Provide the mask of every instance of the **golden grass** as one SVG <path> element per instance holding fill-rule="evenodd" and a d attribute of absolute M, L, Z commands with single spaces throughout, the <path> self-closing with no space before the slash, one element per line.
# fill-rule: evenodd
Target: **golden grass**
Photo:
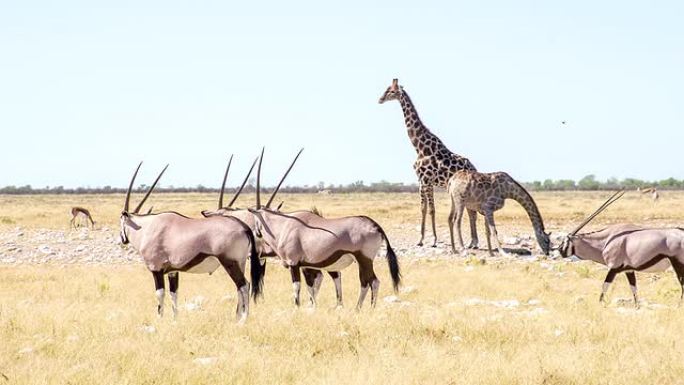
<path fill-rule="evenodd" d="M 359 286 L 354 266 L 343 273 L 346 309 L 335 310 L 332 282 L 325 278 L 317 310 L 295 309 L 291 302 L 291 285 L 288 272 L 274 263 L 268 266 L 264 300 L 252 308 L 248 322 L 242 326 L 235 324 L 235 288 L 225 273 L 220 271 L 211 276 L 182 274 L 180 290 L 181 313 L 173 323 L 167 296 L 167 316 L 158 320 L 152 278 L 143 266 L 0 266 L 0 384 L 172 384 L 176 383 L 297 384 L 620 384 L 679 383 L 684 376 L 684 346 L 678 338 L 684 318 L 684 310 L 676 307 L 680 292 L 673 274 L 639 275 L 641 295 L 647 302 L 639 311 L 615 304 L 605 308 L 597 301 L 604 270 L 593 263 L 494 261 L 481 266 L 453 256 L 416 260 L 411 252 L 400 256 L 406 291 L 398 295 L 401 303 L 382 300 L 393 293 L 384 258 L 375 262 L 381 282 L 381 298 L 377 308 L 354 311 Z M 288 210 L 317 206 L 327 215 L 366 214 L 392 229 L 390 237 L 413 239 L 418 218 L 414 194 L 356 194 L 352 195 L 283 195 Z M 78 204 L 91 208 L 96 220 L 115 231 L 122 200 L 120 196 L 67 196 L 1 197 L 0 204 L 6 227 L 67 228 L 69 206 Z M 607 211 L 601 222 L 628 220 L 641 223 L 678 224 L 683 193 L 665 193 L 658 206 L 631 194 Z M 547 222 L 566 229 L 604 200 L 607 193 L 534 193 Z M 174 209 L 190 215 L 215 205 L 215 196 L 192 194 L 154 195 L 153 203 L 159 210 Z M 511 204 L 496 216 L 501 227 L 529 229 L 529 223 L 517 206 Z M 610 296 L 630 297 L 626 279 L 619 276 Z M 439 228 L 443 233 L 448 209 L 444 195 L 439 196 Z M 183 306 L 200 296 L 205 297 L 200 311 L 189 311 Z M 519 300 L 519 306 L 501 307 L 486 301 Z"/>

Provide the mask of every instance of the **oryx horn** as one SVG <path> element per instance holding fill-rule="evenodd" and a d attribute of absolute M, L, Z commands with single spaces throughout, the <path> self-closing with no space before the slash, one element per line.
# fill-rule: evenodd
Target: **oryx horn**
<path fill-rule="evenodd" d="M 573 236 L 575 235 L 584 227 L 603 211 L 609 206 L 623 196 L 625 192 L 624 189 L 616 192 L 607 200 L 593 213 L 589 216 L 568 235 Z"/>
<path fill-rule="evenodd" d="M 223 206 L 223 199 L 225 186 L 228 174 L 232 161 L 233 158 L 233 154 L 231 154 L 227 167 L 224 174 L 223 180 L 218 203 L 218 209 L 221 209 Z"/>
<path fill-rule="evenodd" d="M 285 173 L 276 187 L 265 207 L 269 208 L 280 188 L 285 179 L 286 178 L 293 167 L 298 158 L 301 154 L 303 151 L 303 147 L 298 153 Z"/>
<path fill-rule="evenodd" d="M 164 172 L 165 172 L 169 165 L 167 164 L 158 176 L 151 187 L 148 190 L 146 194 L 133 212 L 135 214 L 137 214 L 142 207 L 142 206 L 145 202 L 160 179 Z"/>
<path fill-rule="evenodd" d="M 230 202 L 227 207 L 232 207 L 232 206 L 242 191 L 247 182 L 249 177 L 250 177 L 252 171 L 256 164 L 258 158 L 255 158 L 255 159 L 248 173 L 244 179 L 241 185 Z"/>
<path fill-rule="evenodd" d="M 264 152 L 265 147 L 262 147 L 262 151 L 261 154 L 259 158 L 259 162 L 257 170 L 256 192 L 256 210 L 261 209 L 260 190 L 260 176 L 262 163 Z"/>
<path fill-rule="evenodd" d="M 129 184 L 129 186 L 126 195 L 124 207 L 123 212 L 128 213 L 130 197 L 133 185 L 139 170 L 142 164 L 142 160 L 137 167 L 137 168 Z"/>

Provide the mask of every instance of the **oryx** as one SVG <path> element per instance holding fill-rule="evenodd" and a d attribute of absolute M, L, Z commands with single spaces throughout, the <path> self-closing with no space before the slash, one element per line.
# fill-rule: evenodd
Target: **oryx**
<path fill-rule="evenodd" d="M 219 197 L 217 210 L 204 210 L 200 213 L 206 217 L 219 215 L 236 217 L 249 226 L 254 232 L 255 226 L 255 220 L 253 215 L 246 209 L 238 209 L 233 206 L 251 174 L 256 163 L 259 158 L 255 159 L 247 175 L 231 200 L 225 207 L 223 204 L 223 199 L 228 173 L 232 162 L 233 156 L 231 155 L 225 171 Z M 320 270 L 304 268 L 302 270 L 308 290 L 310 301 L 313 307 L 316 305 L 316 297 L 322 282 L 323 275 Z M 343 306 L 341 279 L 341 273 L 338 271 L 327 271 L 334 281 L 338 308 Z M 266 244 L 257 240 L 257 250 L 261 258 L 270 257 L 277 257 L 276 253 Z M 298 218 L 306 222 L 314 218 L 322 217 L 310 211 L 296 211 L 287 214 Z M 293 298 L 296 305 L 300 306 L 299 289 Z M 263 262 L 262 275 L 265 273 L 265 264 Z M 273 200 L 275 193 L 271 198 L 269 202 Z M 299 285 L 299 279 L 297 279 L 297 285 Z M 275 210 L 279 211 L 280 206 Z M 261 155 L 263 158 L 263 148 Z"/>
<path fill-rule="evenodd" d="M 638 297 L 635 271 L 650 272 L 663 272 L 671 265 L 674 269 L 682 290 L 682 294 L 680 298 L 684 297 L 684 229 L 676 228 L 648 228 L 631 224 L 616 224 L 594 232 L 578 234 L 579 231 L 604 210 L 623 195 L 625 191 L 619 191 L 614 194 L 590 216 L 565 237 L 558 250 L 563 258 L 575 255 L 582 259 L 594 261 L 606 265 L 609 269 L 603 285 L 599 300 L 603 302 L 607 291 L 617 273 L 625 272 L 627 276 L 636 306 L 638 306 Z"/>
<path fill-rule="evenodd" d="M 220 265 L 224 268 L 236 285 L 238 294 L 237 317 L 241 322 L 247 318 L 249 306 L 249 284 L 244 276 L 246 260 L 249 256 L 251 269 L 252 295 L 255 301 L 261 290 L 261 270 L 255 242 L 252 232 L 247 225 L 235 218 L 216 216 L 217 217 L 195 219 L 186 217 L 176 212 L 167 212 L 145 215 L 139 214 L 139 210 L 156 185 L 166 168 L 163 169 L 142 200 L 133 211 L 129 211 L 129 205 L 131 190 L 142 161 L 138 166 L 129 185 L 120 219 L 121 227 L 120 237 L 123 244 L 131 243 L 140 254 L 146 266 L 153 274 L 158 304 L 158 314 L 163 316 L 163 304 L 165 291 L 163 275 L 168 273 L 174 318 L 177 313 L 178 272 L 201 273 L 212 273 Z"/>
<path fill-rule="evenodd" d="M 255 216 L 255 235 L 273 249 L 284 264 L 290 268 L 295 298 L 299 297 L 300 279 L 300 269 L 305 268 L 328 271 L 340 271 L 355 262 L 359 264 L 359 274 L 361 286 L 357 308 L 361 308 L 368 289 L 371 288 L 371 303 L 373 307 L 376 303 L 380 281 L 376 277 L 373 267 L 373 261 L 384 239 L 387 250 L 387 260 L 395 291 L 400 283 L 400 270 L 397 258 L 383 229 L 372 219 L 362 216 L 347 217 L 331 219 L 313 216 L 306 220 L 271 209 L 270 205 L 301 152 L 297 155 L 277 186 L 266 205 L 262 207 L 260 197 L 260 178 L 262 158 L 260 158 L 257 170 L 256 209 L 247 209 Z"/>

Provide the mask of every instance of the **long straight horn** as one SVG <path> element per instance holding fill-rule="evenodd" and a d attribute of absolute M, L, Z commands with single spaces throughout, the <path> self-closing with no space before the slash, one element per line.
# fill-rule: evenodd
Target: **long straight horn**
<path fill-rule="evenodd" d="M 258 158 L 255 158 L 255 159 L 247 175 L 244 179 L 240 187 L 230 202 L 227 207 L 230 208 L 234 203 L 235 202 L 242 191 L 247 182 L 249 177 L 250 177 L 252 171 L 256 164 Z"/>
<path fill-rule="evenodd" d="M 262 147 L 262 151 L 261 154 L 259 158 L 259 162 L 257 170 L 256 192 L 256 210 L 261 209 L 260 190 L 260 179 L 261 169 L 264 152 L 265 147 Z"/>
<path fill-rule="evenodd" d="M 283 176 L 275 189 L 266 205 L 267 209 L 270 205 L 274 199 L 282 184 L 285 179 L 286 178 L 293 167 L 298 158 L 301 154 L 303 150 L 303 147 L 298 153 L 294 159 L 284 175 Z"/>
<path fill-rule="evenodd" d="M 232 153 L 225 171 L 221 188 L 220 193 L 218 204 L 218 209 L 220 209 L 223 207 L 223 203 L 224 191 L 227 178 L 230 167 L 232 162 L 233 157 Z"/>
<path fill-rule="evenodd" d="M 129 207 L 130 197 L 133 185 L 139 170 L 142 164 L 142 160 L 137 167 L 137 168 L 129 184 L 129 186 L 126 195 L 123 211 L 124 212 L 128 213 Z"/>
<path fill-rule="evenodd" d="M 167 164 L 158 176 L 151 187 L 148 190 L 146 194 L 133 212 L 135 214 L 137 214 L 153 190 L 163 174 L 165 172 L 169 165 Z"/>
<path fill-rule="evenodd" d="M 568 235 L 572 236 L 575 235 L 583 228 L 602 212 L 612 204 L 623 196 L 625 192 L 624 189 L 614 193 L 611 197 L 606 200 L 596 211 L 589 216 Z"/>

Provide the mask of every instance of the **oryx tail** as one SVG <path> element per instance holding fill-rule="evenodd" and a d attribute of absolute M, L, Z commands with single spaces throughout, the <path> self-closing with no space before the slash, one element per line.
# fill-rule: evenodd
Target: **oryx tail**
<path fill-rule="evenodd" d="M 370 218 L 366 216 L 360 216 L 360 218 L 366 219 L 372 223 L 383 237 L 385 239 L 387 251 L 386 257 L 390 273 L 393 283 L 394 291 L 397 292 L 401 281 L 401 274 L 399 265 L 397 257 L 391 245 L 388 237 L 383 229 L 377 222 Z"/>
<path fill-rule="evenodd" d="M 256 248 L 256 242 L 253 234 L 250 228 L 242 222 L 236 219 L 238 221 L 244 226 L 246 235 L 249 239 L 250 245 L 250 274 L 252 286 L 251 290 L 253 299 L 256 303 L 258 297 L 263 295 L 262 291 L 263 285 L 263 278 L 265 270 L 265 264 L 262 268 L 259 255 Z"/>

